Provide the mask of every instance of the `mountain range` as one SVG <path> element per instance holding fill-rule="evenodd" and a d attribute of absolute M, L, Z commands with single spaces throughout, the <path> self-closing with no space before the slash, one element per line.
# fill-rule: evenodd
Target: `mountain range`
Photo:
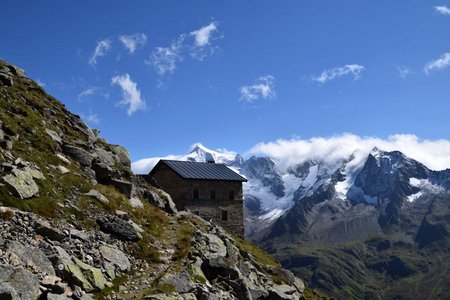
<path fill-rule="evenodd" d="M 249 181 L 244 185 L 246 237 L 270 252 L 287 268 L 308 281 L 312 286 L 340 299 L 382 299 L 389 298 L 422 299 L 425 294 L 437 300 L 450 298 L 450 254 L 450 170 L 431 170 L 418 161 L 408 157 L 399 151 L 384 151 L 375 147 L 369 154 L 356 149 L 349 157 L 331 162 L 317 157 L 296 162 L 287 167 L 282 167 L 275 158 L 254 156 L 244 159 L 241 155 L 231 152 L 213 151 L 197 143 L 190 153 L 177 159 L 203 162 L 213 159 L 219 163 L 224 163 L 246 177 Z"/>

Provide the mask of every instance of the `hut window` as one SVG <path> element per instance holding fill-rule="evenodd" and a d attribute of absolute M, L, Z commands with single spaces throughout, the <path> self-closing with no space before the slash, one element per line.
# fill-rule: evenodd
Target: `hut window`
<path fill-rule="evenodd" d="M 234 192 L 235 191 L 231 190 L 229 192 L 229 200 L 234 200 L 235 199 Z"/>
<path fill-rule="evenodd" d="M 199 199 L 199 192 L 198 188 L 195 188 L 193 191 L 193 199 Z"/>
<path fill-rule="evenodd" d="M 222 212 L 222 221 L 228 221 L 228 211 L 224 210 Z"/>
<path fill-rule="evenodd" d="M 215 190 L 211 190 L 210 193 L 210 199 L 216 199 L 216 194 Z"/>

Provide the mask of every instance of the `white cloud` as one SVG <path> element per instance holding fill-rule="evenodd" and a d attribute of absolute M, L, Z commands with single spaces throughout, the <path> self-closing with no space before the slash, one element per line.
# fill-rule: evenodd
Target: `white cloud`
<path fill-rule="evenodd" d="M 127 35 L 123 35 L 119 36 L 119 39 L 122 43 L 127 49 L 130 54 L 132 54 L 137 50 L 143 47 L 147 40 L 147 36 L 143 33 L 135 33 L 137 34 Z"/>
<path fill-rule="evenodd" d="M 254 154 L 258 155 L 271 156 L 279 162 L 280 168 L 284 169 L 307 160 L 314 159 L 322 160 L 326 163 L 333 165 L 339 161 L 347 159 L 353 154 L 357 160 L 362 161 L 370 152 L 375 147 L 385 151 L 392 151 L 397 150 L 402 152 L 407 156 L 412 158 L 422 163 L 431 169 L 436 170 L 440 170 L 450 168 L 450 140 L 435 140 L 419 139 L 416 135 L 400 134 L 390 136 L 386 139 L 381 139 L 374 137 L 362 137 L 352 134 L 345 134 L 327 138 L 321 137 L 315 137 L 307 140 L 301 139 L 297 139 L 285 140 L 281 139 L 273 142 L 261 143 L 256 145 L 249 150 L 247 154 Z"/>
<path fill-rule="evenodd" d="M 450 16 L 450 8 L 449 8 L 446 6 L 435 6 L 435 11 L 441 14 Z"/>
<path fill-rule="evenodd" d="M 111 40 L 109 39 L 103 39 L 105 40 L 101 40 L 98 42 L 94 52 L 89 60 L 89 65 L 92 65 L 90 66 L 95 67 L 97 63 L 97 58 L 102 57 L 106 54 L 106 53 L 111 47 Z"/>
<path fill-rule="evenodd" d="M 212 22 L 212 23 L 197 30 L 190 32 L 190 35 L 195 37 L 195 45 L 199 47 L 207 46 L 210 42 L 211 37 L 214 32 L 217 31 L 217 27 L 218 23 L 216 22 Z"/>
<path fill-rule="evenodd" d="M 327 83 L 326 82 L 342 76 L 352 74 L 354 78 L 354 80 L 356 80 L 360 79 L 361 75 L 361 74 L 365 69 L 365 67 L 361 65 L 353 64 L 349 64 L 351 65 L 346 65 L 338 67 L 331 69 L 325 70 L 318 76 L 313 77 L 312 80 L 318 82 L 321 84 Z"/>
<path fill-rule="evenodd" d="M 125 75 L 117 76 L 113 77 L 111 81 L 113 85 L 118 85 L 122 90 L 123 99 L 117 105 L 127 106 L 127 113 L 129 117 L 135 112 L 139 110 L 146 110 L 146 102 L 142 99 L 140 90 L 138 88 L 136 83 L 131 80 L 129 74 L 123 74 Z"/>
<path fill-rule="evenodd" d="M 206 57 L 214 52 L 214 47 L 211 46 L 211 41 L 217 37 L 213 37 L 218 31 L 218 22 L 213 22 L 197 30 L 190 32 L 190 36 L 194 37 L 194 43 L 190 49 L 190 55 L 195 59 L 202 61 Z"/>
<path fill-rule="evenodd" d="M 410 69 L 410 68 L 402 66 L 398 66 L 396 67 L 398 72 L 399 72 L 399 76 L 403 79 L 404 79 L 408 76 L 414 72 Z"/>
<path fill-rule="evenodd" d="M 276 79 L 271 75 L 265 75 L 267 76 L 262 76 L 257 79 L 253 85 L 245 86 L 240 87 L 241 99 L 247 102 L 253 102 L 259 99 L 270 99 L 276 96 L 274 83 Z"/>
<path fill-rule="evenodd" d="M 444 69 L 450 66 L 450 52 L 446 53 L 445 53 L 438 58 L 438 59 L 431 61 L 426 64 L 424 68 L 424 72 L 428 75 L 431 71 Z"/>
<path fill-rule="evenodd" d="M 173 41 L 169 47 L 156 47 L 146 62 L 148 64 L 153 65 L 158 74 L 163 75 L 167 73 L 171 74 L 175 72 L 177 62 L 182 61 L 183 59 L 181 52 L 183 46 L 184 36 L 185 35 L 181 35 L 177 40 Z"/>
<path fill-rule="evenodd" d="M 97 114 L 92 114 L 92 113 L 88 115 L 87 120 L 89 123 L 98 125 L 100 123 L 100 119 Z"/>
<path fill-rule="evenodd" d="M 97 87 L 91 87 L 89 88 L 88 88 L 84 90 L 80 93 L 79 92 L 78 99 L 79 99 L 90 96 L 94 95 L 98 89 Z"/>

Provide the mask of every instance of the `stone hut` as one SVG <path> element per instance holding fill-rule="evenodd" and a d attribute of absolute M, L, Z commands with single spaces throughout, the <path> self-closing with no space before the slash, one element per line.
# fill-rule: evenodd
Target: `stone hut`
<path fill-rule="evenodd" d="M 188 209 L 206 220 L 211 220 L 233 234 L 244 237 L 243 212 L 243 192 L 242 183 L 247 181 L 246 179 L 223 164 L 217 164 L 213 162 L 203 163 L 198 162 L 167 160 L 160 160 L 149 174 L 155 181 L 159 185 L 170 194 L 179 211 Z"/>

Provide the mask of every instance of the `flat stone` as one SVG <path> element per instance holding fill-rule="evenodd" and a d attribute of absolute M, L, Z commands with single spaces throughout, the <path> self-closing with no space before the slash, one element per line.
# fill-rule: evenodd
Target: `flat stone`
<path fill-rule="evenodd" d="M 59 159 L 66 164 L 69 165 L 71 164 L 70 160 L 66 158 L 66 157 L 61 154 L 57 153 L 56 155 L 58 159 Z"/>
<path fill-rule="evenodd" d="M 74 229 L 69 230 L 71 237 L 73 237 L 82 241 L 88 242 L 89 240 L 89 235 L 86 233 L 82 231 Z"/>
<path fill-rule="evenodd" d="M 60 136 L 54 131 L 47 128 L 45 130 L 46 132 L 53 141 L 59 143 L 57 144 L 61 144 L 62 142 L 62 140 Z"/>
<path fill-rule="evenodd" d="M 130 262 L 126 255 L 121 251 L 115 248 L 114 248 L 107 246 L 100 246 L 99 250 L 104 259 L 105 259 L 114 265 L 118 267 L 120 271 L 125 272 L 130 270 L 131 266 Z"/>
<path fill-rule="evenodd" d="M 105 204 L 109 204 L 109 200 L 106 197 L 96 190 L 92 189 L 87 193 L 85 195 L 95 198 L 101 202 Z"/>
<path fill-rule="evenodd" d="M 59 173 L 64 175 L 65 174 L 70 173 L 70 170 L 63 166 L 59 165 L 55 167 L 55 168 Z"/>

